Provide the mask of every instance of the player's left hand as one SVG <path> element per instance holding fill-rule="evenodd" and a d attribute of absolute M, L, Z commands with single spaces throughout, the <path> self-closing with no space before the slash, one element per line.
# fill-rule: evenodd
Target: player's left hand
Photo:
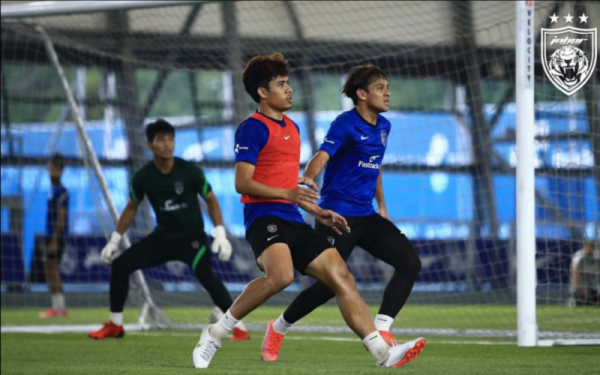
<path fill-rule="evenodd" d="M 320 215 L 315 216 L 316 220 L 334 230 L 338 235 L 343 235 L 342 231 L 348 233 L 351 231 L 349 227 L 345 218 L 333 211 L 329 210 L 321 210 Z"/>
<path fill-rule="evenodd" d="M 219 259 L 222 261 L 229 261 L 231 257 L 232 251 L 232 247 L 226 236 L 225 228 L 221 225 L 214 227 L 212 232 L 213 240 L 211 247 L 211 251 L 216 254 L 218 253 Z"/>

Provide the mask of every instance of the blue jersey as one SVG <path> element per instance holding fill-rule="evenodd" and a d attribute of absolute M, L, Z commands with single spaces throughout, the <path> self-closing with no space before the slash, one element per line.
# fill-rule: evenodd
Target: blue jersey
<path fill-rule="evenodd" d="M 325 209 L 330 209 L 346 217 L 368 216 L 375 213 L 373 205 L 377 181 L 387 145 L 387 138 L 391 129 L 391 123 L 381 115 L 377 115 L 377 125 L 373 126 L 360 116 L 361 115 L 354 109 L 343 113 L 334 120 L 319 150 L 326 152 L 331 156 L 327 165 L 321 190 L 321 197 L 320 206 Z"/>
<path fill-rule="evenodd" d="M 235 137 L 235 162 L 247 162 L 256 165 L 259 153 L 266 145 L 270 136 L 268 127 L 262 122 L 254 118 L 250 117 L 243 122 L 237 129 Z M 285 220 L 305 223 L 299 211 L 298 207 L 294 204 L 290 204 L 273 202 L 266 202 L 264 203 L 248 203 L 244 205 L 244 220 L 245 228 L 248 229 L 254 220 L 260 217 L 270 215 L 278 217 Z M 282 127 L 286 126 L 285 122 L 269 118 Z M 299 134 L 299 128 L 296 126 Z"/>
<path fill-rule="evenodd" d="M 47 208 L 46 231 L 46 236 L 53 236 L 55 228 L 57 224 L 58 212 L 58 207 L 64 207 L 67 211 L 65 226 L 59 236 L 62 237 L 68 233 L 68 210 L 69 198 L 68 191 L 61 185 L 57 186 L 51 186 L 51 190 L 48 199 Z"/>

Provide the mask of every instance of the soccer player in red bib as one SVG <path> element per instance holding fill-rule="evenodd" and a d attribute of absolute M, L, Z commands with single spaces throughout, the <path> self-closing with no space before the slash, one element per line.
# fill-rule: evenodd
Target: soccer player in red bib
<path fill-rule="evenodd" d="M 378 330 L 390 345 L 397 343 L 389 330 L 395 318 L 407 300 L 421 267 L 421 263 L 409 240 L 389 219 L 385 202 L 382 181 L 381 165 L 387 146 L 387 138 L 391 129 L 391 123 L 380 114 L 389 110 L 390 89 L 384 73 L 374 65 L 366 64 L 354 67 L 348 74 L 342 92 L 354 102 L 355 108 L 340 114 L 332 124 L 319 150 L 307 165 L 304 176 L 307 181 L 312 181 L 326 167 L 321 193 L 320 207 L 333 210 L 346 218 L 352 232 L 340 235 L 319 223 L 315 227 L 316 231 L 327 236 L 346 261 L 355 247 L 359 246 L 375 257 L 394 267 L 395 271 L 384 291 L 382 304 L 374 322 Z M 278 319 L 268 326 L 267 336 L 272 337 L 276 334 L 285 335 L 291 326 L 312 311 L 334 297 L 333 291 L 321 282 L 317 282 L 302 292 Z M 277 359 L 279 351 L 271 353 L 273 360 Z M 374 198 L 378 205 L 378 213 L 373 208 Z M 269 342 L 265 342 L 262 350 L 268 350 Z"/>
<path fill-rule="evenodd" d="M 205 328 L 193 353 L 193 363 L 196 368 L 207 368 L 224 338 L 237 322 L 278 292 L 284 289 L 293 282 L 294 268 L 301 273 L 315 278 L 333 290 L 346 323 L 362 339 L 363 343 L 375 358 L 378 365 L 386 367 L 398 367 L 412 360 L 424 346 L 424 339 L 415 340 L 411 345 L 389 346 L 376 329 L 367 306 L 359 294 L 355 282 L 339 252 L 329 243 L 326 236 L 318 233 L 302 220 L 298 206 L 313 215 L 318 222 L 340 234 L 349 231 L 346 221 L 338 213 L 322 209 L 313 202 L 318 198 L 316 184 L 298 178 L 300 163 L 300 136 L 298 127 L 283 113 L 292 107 L 292 89 L 290 85 L 287 62 L 281 53 L 269 55 L 257 56 L 250 60 L 243 73 L 243 80 L 246 91 L 258 105 L 258 111 L 242 123 L 236 133 L 235 151 L 236 155 L 236 189 L 242 196 L 247 241 L 251 244 L 258 266 L 265 272 L 265 276 L 254 280 L 247 285 L 231 307 L 218 322 Z M 262 353 L 263 360 L 270 360 L 268 351 Z M 305 183 L 310 189 L 297 186 Z M 271 341 L 277 345 L 277 339 Z"/>

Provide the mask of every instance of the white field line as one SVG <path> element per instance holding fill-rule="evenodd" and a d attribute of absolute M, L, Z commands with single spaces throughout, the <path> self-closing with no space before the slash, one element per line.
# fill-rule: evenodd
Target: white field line
<path fill-rule="evenodd" d="M 101 325 L 85 325 L 51 326 L 5 326 L 1 327 L 1 333 L 26 333 L 45 334 L 68 333 L 86 333 L 95 329 L 99 329 Z M 185 332 L 179 332 L 149 331 L 148 327 L 136 324 L 132 325 L 125 325 L 127 335 L 162 337 L 199 337 L 199 333 Z M 510 341 L 468 341 L 428 339 L 428 344 L 457 345 L 496 345 L 513 346 L 517 343 Z M 342 342 L 361 343 L 357 338 L 351 338 L 327 336 L 295 336 L 291 335 L 285 338 L 289 340 L 325 341 Z"/>

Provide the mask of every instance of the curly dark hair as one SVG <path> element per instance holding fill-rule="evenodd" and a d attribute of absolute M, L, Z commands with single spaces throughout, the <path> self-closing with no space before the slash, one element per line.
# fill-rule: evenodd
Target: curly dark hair
<path fill-rule="evenodd" d="M 269 55 L 262 55 L 256 56 L 250 60 L 246 66 L 242 75 L 243 79 L 243 83 L 246 91 L 257 104 L 261 101 L 257 91 L 260 88 L 269 89 L 269 82 L 279 76 L 289 76 L 288 63 L 284 56 L 280 52 L 276 52 Z"/>

